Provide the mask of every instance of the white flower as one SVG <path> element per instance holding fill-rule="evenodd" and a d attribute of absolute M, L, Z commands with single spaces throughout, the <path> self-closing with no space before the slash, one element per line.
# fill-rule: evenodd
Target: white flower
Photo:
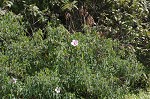
<path fill-rule="evenodd" d="M 17 79 L 16 78 L 12 78 L 12 83 L 16 83 L 17 81 Z"/>
<path fill-rule="evenodd" d="M 78 40 L 72 40 L 71 45 L 76 46 L 78 45 Z"/>
<path fill-rule="evenodd" d="M 55 90 L 56 93 L 59 94 L 61 89 L 60 87 L 56 87 Z"/>

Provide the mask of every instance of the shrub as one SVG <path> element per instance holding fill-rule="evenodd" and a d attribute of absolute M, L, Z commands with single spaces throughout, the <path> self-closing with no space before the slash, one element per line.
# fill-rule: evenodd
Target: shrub
<path fill-rule="evenodd" d="M 81 98 L 111 98 L 123 98 L 125 93 L 128 93 L 133 87 L 133 90 L 138 88 L 135 84 L 139 84 L 143 73 L 143 66 L 137 61 L 133 51 L 127 51 L 128 49 L 122 47 L 120 43 L 117 41 L 100 37 L 96 32 L 81 34 L 83 33 L 79 33 L 71 34 L 61 25 L 54 27 L 52 27 L 50 22 L 47 27 L 47 36 L 44 40 L 42 30 L 38 30 L 37 32 L 34 32 L 32 37 L 26 36 L 23 30 L 23 25 L 19 23 L 18 19 L 12 13 L 9 13 L 4 16 L 1 16 L 0 27 L 0 33 L 3 37 L 2 41 L 3 41 L 0 60 L 1 64 L 0 70 L 0 78 L 1 76 L 0 85 L 1 85 L 0 90 L 0 98 L 41 98 L 45 99 L 60 98 L 74 98 L 72 99 Z M 78 40 L 74 46 L 71 44 L 72 40 Z"/>

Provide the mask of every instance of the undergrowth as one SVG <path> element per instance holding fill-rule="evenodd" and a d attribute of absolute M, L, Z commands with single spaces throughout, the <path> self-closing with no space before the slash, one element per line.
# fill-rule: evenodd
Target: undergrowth
<path fill-rule="evenodd" d="M 54 27 L 51 26 L 52 23 L 48 23 L 48 26 L 46 27 L 47 35 L 43 40 L 43 34 L 41 29 L 36 32 L 34 32 L 32 37 L 27 36 L 22 24 L 20 24 L 21 20 L 21 17 L 17 17 L 12 14 L 14 13 L 8 13 L 4 16 L 0 16 L 0 35 L 1 39 L 0 58 L 0 87 L 0 98 L 4 99 L 9 98 L 42 99 L 76 99 L 80 98 L 91 99 L 120 99 L 125 97 L 123 96 L 131 91 L 139 89 L 143 86 L 145 87 L 147 83 L 144 77 L 143 65 L 137 61 L 136 56 L 134 53 L 134 50 L 126 48 L 117 40 L 107 39 L 100 36 L 96 32 L 92 31 L 92 32 L 83 34 L 79 32 L 71 34 L 61 25 Z"/>

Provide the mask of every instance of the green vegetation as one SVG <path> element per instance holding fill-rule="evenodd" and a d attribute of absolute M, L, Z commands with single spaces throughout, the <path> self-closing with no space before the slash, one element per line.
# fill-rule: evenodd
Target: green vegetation
<path fill-rule="evenodd" d="M 148 99 L 150 96 L 149 92 L 150 82 L 150 52 L 149 54 L 150 48 L 150 8 L 148 0 L 133 0 L 129 1 L 123 0 L 75 0 L 19 0 L 2 0 L 0 3 L 0 79 L 0 99 L 11 99 L 15 98 L 30 99 L 133 99 Z"/>
<path fill-rule="evenodd" d="M 150 95 L 150 94 L 149 90 L 148 92 L 143 91 L 139 91 L 139 94 L 134 95 L 136 94 L 130 94 L 125 96 L 125 99 L 149 99 Z"/>

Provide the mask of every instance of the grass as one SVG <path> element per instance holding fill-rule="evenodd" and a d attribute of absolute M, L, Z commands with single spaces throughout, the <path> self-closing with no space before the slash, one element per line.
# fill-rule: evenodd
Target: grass
<path fill-rule="evenodd" d="M 138 94 L 129 94 L 125 96 L 125 99 L 150 99 L 150 89 L 149 87 L 147 91 L 145 91 L 141 90 Z"/>

